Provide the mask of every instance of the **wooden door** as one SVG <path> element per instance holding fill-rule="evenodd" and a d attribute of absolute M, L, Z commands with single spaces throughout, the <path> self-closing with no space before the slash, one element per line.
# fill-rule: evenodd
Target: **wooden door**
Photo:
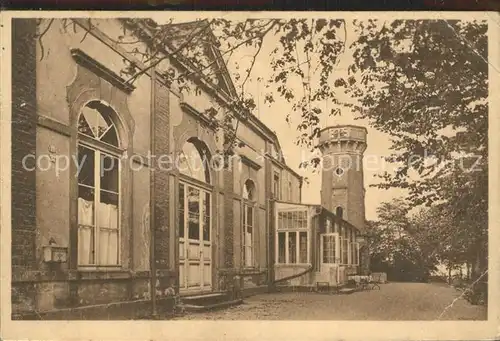
<path fill-rule="evenodd" d="M 212 277 L 211 233 L 211 200 L 210 193 L 205 190 L 189 184 L 180 183 L 179 188 L 179 256 L 179 283 L 181 291 L 189 291 L 198 292 L 211 291 L 212 287 L 211 281 Z"/>

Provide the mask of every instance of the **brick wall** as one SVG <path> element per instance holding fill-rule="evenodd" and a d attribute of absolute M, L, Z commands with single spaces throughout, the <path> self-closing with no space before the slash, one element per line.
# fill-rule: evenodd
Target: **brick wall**
<path fill-rule="evenodd" d="M 28 270 L 34 267 L 36 263 L 35 245 L 36 241 L 36 172 L 25 170 L 22 163 L 24 156 L 30 154 L 36 155 L 36 137 L 37 117 L 36 94 L 36 41 L 34 37 L 36 30 L 36 23 L 34 19 L 12 19 L 12 46 L 13 50 L 12 59 L 12 267 L 13 275 L 24 270 Z M 28 167 L 33 167 L 35 163 L 27 164 Z"/>
<path fill-rule="evenodd" d="M 163 277 L 163 271 L 169 268 L 169 221 L 169 174 L 167 170 L 160 170 L 156 167 L 154 179 L 154 185 L 155 191 L 154 195 L 155 215 L 154 219 L 155 239 L 155 253 L 156 267 L 160 275 L 160 290 L 163 290 L 170 285 L 169 280 Z M 159 156 L 168 155 L 169 151 L 169 93 L 167 88 L 157 83 L 156 88 L 155 115 L 154 119 L 155 149 L 152 153 L 156 156 L 154 162 L 158 161 Z"/>

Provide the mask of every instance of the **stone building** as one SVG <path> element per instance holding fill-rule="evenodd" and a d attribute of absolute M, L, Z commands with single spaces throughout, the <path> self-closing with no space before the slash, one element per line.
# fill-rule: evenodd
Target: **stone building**
<path fill-rule="evenodd" d="M 12 29 L 13 56 L 12 75 L 12 310 L 13 318 L 118 318 L 149 310 L 151 267 L 156 269 L 156 294 L 162 306 L 172 305 L 171 289 L 182 296 L 227 290 L 227 279 L 240 274 L 244 293 L 263 291 L 276 280 L 297 270 L 281 272 L 279 263 L 313 263 L 311 237 L 306 237 L 293 225 L 285 238 L 296 240 L 282 252 L 278 222 L 279 206 L 301 203 L 302 178 L 284 162 L 276 134 L 253 115 L 239 122 L 237 138 L 241 141 L 227 167 L 221 169 L 215 155 L 224 148 L 221 133 L 214 130 L 208 112 L 215 100 L 224 109 L 214 114 L 220 119 L 227 110 L 237 117 L 240 109 L 234 107 L 235 90 L 219 52 L 213 46 L 205 50 L 209 64 L 220 68 L 213 78 L 196 73 L 197 67 L 179 55 L 165 57 L 175 49 L 175 44 L 165 42 L 163 61 L 130 83 L 123 71 L 135 66 L 141 71 L 146 67 L 134 51 L 145 51 L 150 22 L 144 20 L 76 19 L 14 19 Z M 166 74 L 171 71 L 191 74 L 186 83 L 192 91 L 181 91 L 176 84 L 168 82 Z M 354 224 L 361 221 L 351 202 L 362 200 L 359 196 L 345 201 L 346 218 Z M 325 201 L 325 209 L 313 209 L 325 213 L 318 228 L 339 219 Z M 299 225 L 308 217 L 292 214 L 289 221 Z M 124 35 L 138 42 L 120 45 Z M 193 24 L 178 24 L 179 35 Z M 349 230 L 351 244 L 355 240 L 354 226 Z M 43 41 L 36 36 L 43 30 Z M 288 249 L 295 245 L 296 255 Z M 304 259 L 304 241 L 308 251 Z"/>

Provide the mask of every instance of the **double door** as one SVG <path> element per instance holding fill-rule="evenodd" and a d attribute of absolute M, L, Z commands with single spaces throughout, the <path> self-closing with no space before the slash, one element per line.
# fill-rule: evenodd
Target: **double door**
<path fill-rule="evenodd" d="M 320 260 L 321 258 L 320 266 L 320 270 L 324 275 L 328 276 L 330 284 L 337 283 L 341 282 L 339 270 L 340 256 L 340 242 L 338 233 L 326 233 L 320 235 Z"/>
<path fill-rule="evenodd" d="M 211 219 L 211 194 L 209 191 L 191 184 L 181 182 L 179 185 L 179 215 L 178 219 L 179 225 L 179 283 L 181 292 L 203 292 L 212 290 L 212 243 L 211 228 L 212 224 Z"/>

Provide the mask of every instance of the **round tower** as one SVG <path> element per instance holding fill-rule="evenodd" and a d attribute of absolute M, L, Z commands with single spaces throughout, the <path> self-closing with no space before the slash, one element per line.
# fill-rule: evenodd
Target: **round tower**
<path fill-rule="evenodd" d="M 366 149 L 367 130 L 363 127 L 348 125 L 339 125 L 325 128 L 321 130 L 319 140 L 319 147 L 322 153 L 322 179 L 321 202 L 323 206 L 335 214 L 339 214 L 346 220 L 356 227 L 361 231 L 365 231 L 365 193 L 363 175 L 363 154 Z"/>

